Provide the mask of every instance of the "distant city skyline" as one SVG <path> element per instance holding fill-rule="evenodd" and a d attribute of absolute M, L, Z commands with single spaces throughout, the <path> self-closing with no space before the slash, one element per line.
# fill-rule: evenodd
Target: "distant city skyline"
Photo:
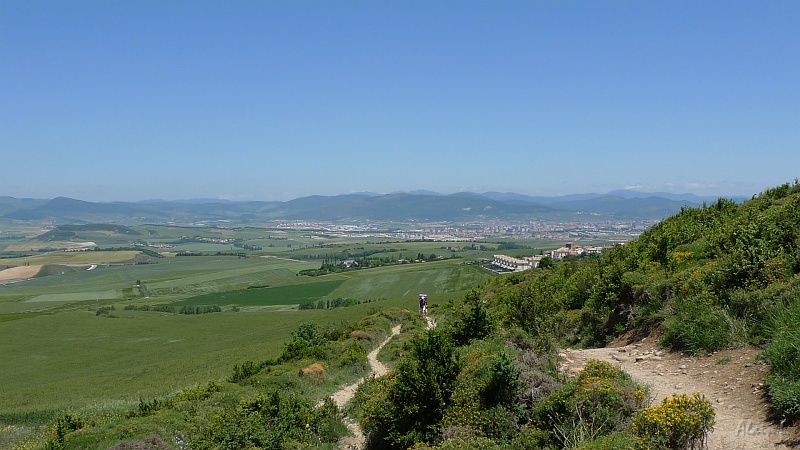
<path fill-rule="evenodd" d="M 750 196 L 800 176 L 800 1 L 609 1 L 603 2 L 483 1 L 326 2 L 315 0 L 205 2 L 8 0 L 0 5 L 0 196 L 23 198 L 68 197 L 88 201 L 137 201 L 155 199 L 287 200 L 312 195 L 429 190 L 443 194 L 492 191 L 545 196 L 609 192 L 619 189 L 710 196 Z"/>

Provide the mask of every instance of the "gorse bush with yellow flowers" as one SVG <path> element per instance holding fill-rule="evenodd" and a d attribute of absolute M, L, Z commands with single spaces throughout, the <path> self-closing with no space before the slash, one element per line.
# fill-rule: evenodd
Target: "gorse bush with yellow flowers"
<path fill-rule="evenodd" d="M 715 412 L 709 401 L 701 394 L 695 393 L 690 396 L 683 394 L 673 394 L 672 398 L 665 398 L 660 405 L 643 409 L 634 416 L 631 426 L 631 431 L 637 438 L 637 449 L 646 450 L 673 449 L 699 449 L 705 446 L 707 435 L 713 428 L 715 421 Z"/>
<path fill-rule="evenodd" d="M 534 407 L 534 422 L 541 430 L 552 430 L 552 440 L 548 443 L 551 447 L 566 448 L 573 448 L 583 443 L 611 433 L 627 430 L 631 418 L 636 411 L 648 404 L 649 398 L 647 387 L 637 383 L 631 379 L 630 375 L 609 363 L 591 359 L 577 377 L 554 392 Z"/>

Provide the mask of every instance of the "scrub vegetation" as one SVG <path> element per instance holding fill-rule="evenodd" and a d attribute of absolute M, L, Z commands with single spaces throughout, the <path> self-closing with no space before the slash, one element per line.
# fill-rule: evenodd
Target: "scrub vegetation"
<path fill-rule="evenodd" d="M 337 441 L 349 433 L 344 420 L 357 420 L 366 434 L 366 449 L 545 449 L 578 448 L 682 449 L 702 447 L 716 420 L 713 405 L 700 394 L 653 399 L 648 388 L 610 364 L 594 360 L 572 378 L 559 371 L 559 348 L 603 346 L 621 335 L 644 336 L 658 331 L 663 346 L 695 355 L 755 344 L 770 367 L 765 390 L 777 421 L 794 424 L 800 416 L 800 183 L 773 188 L 741 204 L 722 199 L 698 208 L 687 208 L 653 227 L 636 240 L 597 256 L 566 260 L 525 272 L 497 276 L 456 258 L 413 264 L 398 264 L 310 277 L 299 276 L 300 270 L 320 267 L 320 260 L 213 256 L 184 257 L 140 265 L 67 274 L 86 281 L 77 292 L 121 290 L 118 300 L 70 298 L 56 304 L 29 300 L 58 293 L 60 274 L 30 280 L 27 291 L 12 284 L 3 301 L 13 305 L 50 305 L 13 321 L 7 318 L 23 311 L 9 306 L 0 322 L 2 333 L 15 338 L 0 342 L 0 351 L 13 369 L 0 375 L 7 394 L 0 401 L 0 447 L 37 449 L 178 448 L 217 449 L 338 448 Z M 387 376 L 365 378 L 348 406 L 340 411 L 329 397 L 335 390 L 368 374 L 367 356 L 400 323 L 403 330 L 379 354 L 392 370 Z M 220 313 L 183 315 L 140 305 L 221 305 Z M 417 293 L 427 292 L 436 327 L 428 327 L 416 310 Z M 430 254 L 409 244 L 391 243 L 396 252 Z M 174 264 L 182 276 L 167 276 L 149 268 Z M 283 306 L 268 296 L 278 291 Z M 339 298 L 342 307 L 327 307 Z M 128 287 L 116 288 L 119 277 Z M 40 373 L 46 360 L 49 373 Z"/>

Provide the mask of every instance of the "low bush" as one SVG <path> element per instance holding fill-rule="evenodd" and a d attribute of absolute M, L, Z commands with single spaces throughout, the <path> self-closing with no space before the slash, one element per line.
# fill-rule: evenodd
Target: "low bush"
<path fill-rule="evenodd" d="M 153 415 L 162 410 L 175 407 L 176 404 L 187 401 L 197 401 L 209 399 L 215 393 L 222 391 L 222 386 L 219 382 L 212 380 L 204 387 L 200 387 L 184 389 L 173 395 L 165 398 L 155 398 L 149 401 L 140 397 L 139 403 L 136 409 L 127 413 L 126 417 L 130 418 L 139 417 L 145 417 Z"/>
<path fill-rule="evenodd" d="M 712 431 L 715 421 L 715 412 L 709 401 L 700 394 L 696 393 L 690 396 L 673 394 L 672 398 L 665 398 L 660 405 L 643 409 L 636 414 L 631 425 L 631 431 L 637 437 L 636 448 L 643 450 L 676 450 L 705 448 L 707 434 Z"/>
<path fill-rule="evenodd" d="M 311 399 L 291 394 L 283 394 L 277 390 L 241 399 L 236 407 L 223 410 L 198 423 L 191 437 L 192 448 L 200 450 L 224 448 L 303 448 L 324 443 L 334 443 L 347 432 L 336 406 L 331 399 L 325 400 L 322 405 L 315 407 Z"/>
<path fill-rule="evenodd" d="M 774 409 L 782 419 L 792 423 L 800 419 L 800 380 L 794 379 L 789 379 L 771 374 L 767 379 L 767 385 L 770 399 Z"/>
<path fill-rule="evenodd" d="M 350 342 L 344 349 L 340 356 L 341 366 L 346 367 L 351 367 L 355 373 L 360 374 L 365 372 L 368 368 L 369 364 L 367 359 L 368 353 L 366 348 L 361 342 Z"/>
<path fill-rule="evenodd" d="M 45 450 L 62 450 L 66 448 L 65 443 L 66 435 L 70 432 L 78 430 L 84 427 L 84 422 L 80 419 L 69 414 L 57 418 L 53 427 L 49 434 L 51 435 L 44 447 Z"/>
<path fill-rule="evenodd" d="M 251 377 L 261 371 L 263 367 L 261 364 L 257 364 L 249 359 L 240 365 L 234 365 L 233 370 L 231 375 L 226 381 L 233 383 L 238 383 Z"/>
<path fill-rule="evenodd" d="M 281 361 L 287 361 L 304 358 L 323 359 L 325 358 L 326 343 L 327 341 L 316 323 L 309 322 L 301 325 L 298 330 L 292 333 L 293 339 L 286 344 L 282 353 L 279 359 Z"/>
<path fill-rule="evenodd" d="M 463 358 L 464 365 L 455 382 L 455 387 L 452 397 L 452 405 L 448 408 L 442 421 L 442 438 L 455 437 L 485 437 L 497 440 L 507 440 L 516 430 L 518 421 L 513 407 L 518 395 L 520 385 L 519 372 L 506 348 L 484 342 L 469 347 Z"/>
<path fill-rule="evenodd" d="M 618 432 L 600 437 L 583 443 L 575 449 L 577 450 L 612 450 L 633 449 L 636 444 L 636 437 L 628 432 Z"/>
<path fill-rule="evenodd" d="M 676 299 L 669 305 L 666 318 L 663 324 L 665 330 L 661 343 L 674 349 L 685 350 L 693 354 L 708 353 L 722 349 L 729 345 L 729 336 L 731 332 L 731 326 L 723 311 L 709 300 L 694 297 L 686 299 Z"/>
<path fill-rule="evenodd" d="M 774 316 L 770 327 L 773 338 L 771 342 L 764 347 L 763 356 L 771 366 L 771 371 L 767 379 L 768 393 L 775 411 L 783 420 L 794 421 L 800 419 L 800 345 L 800 299 L 796 299 L 788 308 L 783 309 Z"/>
<path fill-rule="evenodd" d="M 439 439 L 439 425 L 446 410 L 450 406 L 456 378 L 461 371 L 461 362 L 452 343 L 444 332 L 438 329 L 431 329 L 417 336 L 409 342 L 408 352 L 399 362 L 395 370 L 387 376 L 379 378 L 374 388 L 374 394 L 364 402 L 361 423 L 371 442 L 377 447 L 400 448 L 407 448 L 417 443 L 432 443 Z"/>
<path fill-rule="evenodd" d="M 577 377 L 552 393 L 534 406 L 533 420 L 538 429 L 553 430 L 552 443 L 560 448 L 573 448 L 611 433 L 625 431 L 630 418 L 649 401 L 647 388 L 633 381 L 628 374 L 608 363 L 591 359 Z"/>
<path fill-rule="evenodd" d="M 473 288 L 466 293 L 464 303 L 461 308 L 455 311 L 455 317 L 449 327 L 449 331 L 452 339 L 457 345 L 468 345 L 472 340 L 485 338 L 493 332 L 496 326 L 488 311 L 488 307 L 482 298 L 480 290 Z"/>

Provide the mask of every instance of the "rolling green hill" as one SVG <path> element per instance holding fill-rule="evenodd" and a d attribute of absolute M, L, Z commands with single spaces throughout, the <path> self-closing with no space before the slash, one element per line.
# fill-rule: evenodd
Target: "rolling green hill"
<path fill-rule="evenodd" d="M 765 389 L 776 421 L 791 424 L 800 419 L 800 190 L 797 182 L 768 190 L 741 204 L 723 198 L 700 207 L 685 207 L 630 242 L 597 256 L 569 259 L 519 273 L 498 276 L 455 259 L 301 277 L 298 272 L 317 263 L 270 258 L 174 257 L 151 264 L 81 270 L 4 287 L 3 302 L 16 305 L 0 318 L 0 331 L 12 337 L 1 344 L 10 369 L 0 375 L 9 392 L 0 406 L 0 443 L 60 444 L 64 448 L 105 448 L 124 441 L 191 442 L 193 448 L 245 447 L 331 447 L 344 431 L 339 411 L 321 400 L 340 384 L 351 382 L 361 373 L 368 348 L 396 322 L 413 329 L 382 354 L 394 367 L 394 374 L 362 383 L 347 415 L 360 417 L 372 448 L 474 448 L 637 448 L 685 448 L 687 441 L 664 432 L 678 422 L 700 442 L 713 422 L 713 406 L 701 397 L 678 398 L 647 408 L 647 388 L 611 365 L 592 361 L 571 381 L 558 374 L 557 350 L 563 345 L 581 347 L 602 346 L 623 335 L 635 338 L 656 333 L 664 346 L 683 353 L 700 354 L 747 345 L 759 347 L 770 369 Z M 120 308 L 128 303 L 201 305 L 218 301 L 233 308 L 214 313 L 187 315 Z M 345 307 L 302 311 L 268 306 L 317 298 L 375 300 Z M 438 327 L 422 332 L 414 300 L 418 292 L 429 293 Z M 52 300 L 60 306 L 38 314 L 17 306 Z M 345 242 L 302 252 L 351 251 Z M 157 235 L 168 230 L 137 226 L 136 231 Z M 663 428 L 648 434 L 641 424 Z M 458 201 L 483 201 L 462 194 Z M 66 276 L 78 284 L 71 293 Z"/>

